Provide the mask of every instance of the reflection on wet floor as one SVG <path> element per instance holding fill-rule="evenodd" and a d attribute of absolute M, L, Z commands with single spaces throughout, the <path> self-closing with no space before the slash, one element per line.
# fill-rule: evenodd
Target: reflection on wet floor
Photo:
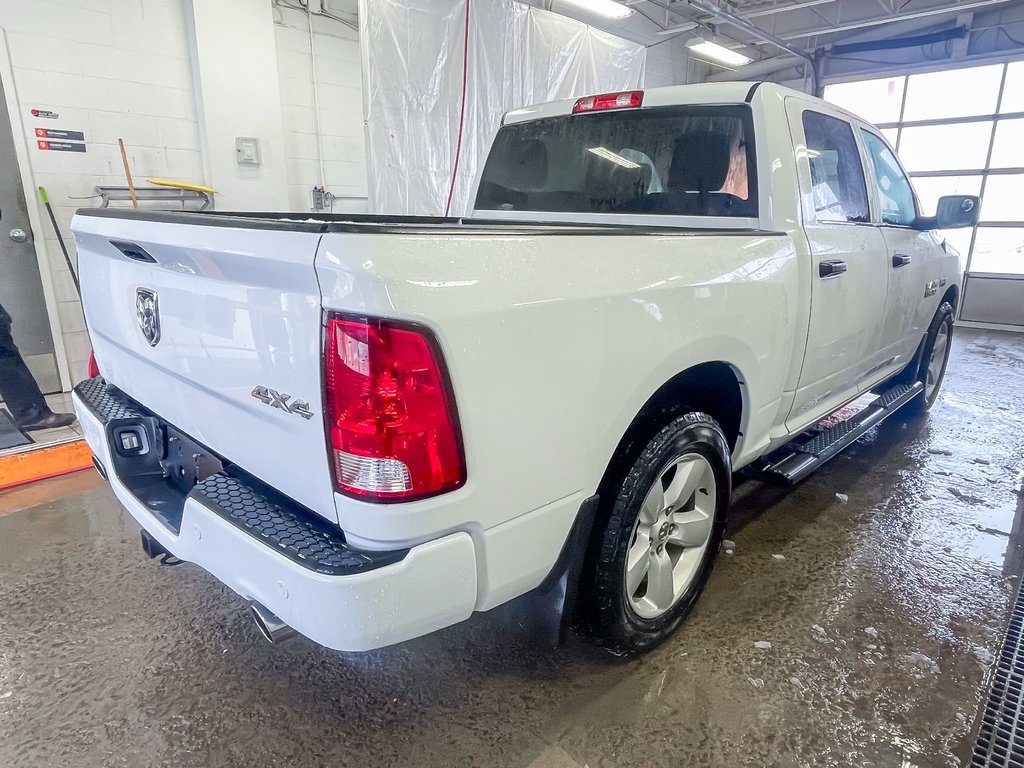
<path fill-rule="evenodd" d="M 72 479 L 51 499 L 42 485 L 31 496 L 0 494 L 0 766 L 279 765 L 680 766 L 701 765 L 947 765 L 966 762 L 979 705 L 1021 567 L 1024 336 L 959 330 L 943 396 L 927 418 L 885 424 L 798 487 L 787 491 L 741 482 L 729 533 L 735 554 L 723 556 L 695 613 L 671 642 L 640 659 L 619 660 L 576 640 L 555 651 L 539 648 L 497 613 L 478 615 L 457 627 L 395 647 L 361 655 L 335 654 L 300 639 L 273 648 L 260 640 L 239 598 L 196 567 L 160 568 L 140 555 L 135 525 L 120 512 L 104 484 Z"/>

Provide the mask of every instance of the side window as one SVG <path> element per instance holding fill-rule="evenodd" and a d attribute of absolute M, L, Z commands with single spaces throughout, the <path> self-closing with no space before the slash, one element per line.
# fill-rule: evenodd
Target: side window
<path fill-rule="evenodd" d="M 880 138 L 872 132 L 861 129 L 872 162 L 875 180 L 879 195 L 881 210 L 882 224 L 909 225 L 916 219 L 916 209 L 913 192 L 910 182 L 903 172 L 892 152 Z"/>
<path fill-rule="evenodd" d="M 804 112 L 802 118 L 811 173 L 812 197 L 819 222 L 869 222 L 870 216 L 863 167 L 852 127 L 848 122 L 828 115 L 808 110 Z"/>

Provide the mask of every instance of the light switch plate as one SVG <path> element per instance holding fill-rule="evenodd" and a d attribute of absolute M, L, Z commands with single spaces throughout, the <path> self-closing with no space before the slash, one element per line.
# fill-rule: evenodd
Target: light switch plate
<path fill-rule="evenodd" d="M 260 164 L 260 156 L 259 139 L 255 137 L 236 137 L 236 160 L 239 165 L 256 165 Z"/>

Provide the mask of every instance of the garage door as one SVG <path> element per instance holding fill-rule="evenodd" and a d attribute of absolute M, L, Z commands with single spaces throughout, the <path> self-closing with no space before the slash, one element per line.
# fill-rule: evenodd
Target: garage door
<path fill-rule="evenodd" d="M 877 124 L 896 149 L 914 182 L 924 214 L 933 215 L 939 196 L 951 194 L 971 194 L 983 197 L 981 220 L 976 228 L 944 232 L 950 243 L 960 251 L 966 274 L 959 318 L 962 323 L 1024 328 L 1024 61 L 831 84 L 825 88 L 825 98 Z"/>

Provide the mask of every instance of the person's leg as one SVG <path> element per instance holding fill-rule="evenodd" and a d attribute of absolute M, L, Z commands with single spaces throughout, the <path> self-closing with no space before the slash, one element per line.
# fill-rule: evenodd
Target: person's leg
<path fill-rule="evenodd" d="M 34 378 L 25 363 L 13 339 L 10 316 L 0 306 L 0 396 L 20 429 L 42 429 L 69 425 L 75 420 L 73 414 L 56 414 L 51 411 Z"/>
<path fill-rule="evenodd" d="M 38 416 L 49 410 L 46 405 L 44 397 L 22 358 L 12 336 L 11 325 L 4 316 L 0 314 L 0 395 L 16 421 L 20 422 L 27 418 Z"/>

